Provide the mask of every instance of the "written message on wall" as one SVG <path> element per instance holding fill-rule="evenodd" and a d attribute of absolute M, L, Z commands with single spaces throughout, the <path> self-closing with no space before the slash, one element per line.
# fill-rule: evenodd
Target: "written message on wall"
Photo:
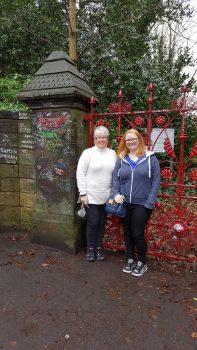
<path fill-rule="evenodd" d="M 9 120 L 3 119 L 1 120 L 0 121 L 0 163 L 15 164 L 18 162 L 17 147 L 17 121 L 15 120 Z"/>
<path fill-rule="evenodd" d="M 71 117 L 68 111 L 60 111 L 48 110 L 46 111 L 38 112 L 33 115 L 33 130 L 34 140 L 36 147 L 36 160 L 37 184 L 41 192 L 46 199 L 48 203 L 60 203 L 63 198 L 68 197 L 73 190 L 73 178 L 75 169 L 76 145 L 75 124 L 72 122 Z"/>

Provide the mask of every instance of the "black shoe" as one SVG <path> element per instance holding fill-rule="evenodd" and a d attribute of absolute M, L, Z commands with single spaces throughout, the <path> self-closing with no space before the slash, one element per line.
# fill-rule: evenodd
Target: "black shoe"
<path fill-rule="evenodd" d="M 130 258 L 129 258 L 126 265 L 123 267 L 123 272 L 127 273 L 131 273 L 132 271 L 136 266 L 136 261 Z"/>
<path fill-rule="evenodd" d="M 104 259 L 104 254 L 103 249 L 99 247 L 99 248 L 96 249 L 96 259 L 99 261 L 103 261 Z"/>
<path fill-rule="evenodd" d="M 95 252 L 94 248 L 88 248 L 88 249 L 86 257 L 87 261 L 92 262 L 96 261 L 95 260 Z"/>
<path fill-rule="evenodd" d="M 132 274 L 133 275 L 139 277 L 137 276 L 141 276 L 147 271 L 148 267 L 145 263 L 144 265 L 141 261 L 138 261 L 135 268 L 133 269 Z"/>

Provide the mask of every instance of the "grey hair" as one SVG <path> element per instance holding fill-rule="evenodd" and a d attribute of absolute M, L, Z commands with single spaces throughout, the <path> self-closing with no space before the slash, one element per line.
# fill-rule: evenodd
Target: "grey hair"
<path fill-rule="evenodd" d="M 94 133 L 94 140 L 96 137 L 96 135 L 101 134 L 108 138 L 109 138 L 109 130 L 104 126 L 99 126 L 95 128 Z"/>

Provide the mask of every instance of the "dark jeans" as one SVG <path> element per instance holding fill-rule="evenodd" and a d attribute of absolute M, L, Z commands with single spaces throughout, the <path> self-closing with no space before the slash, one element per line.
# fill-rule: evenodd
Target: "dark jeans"
<path fill-rule="evenodd" d="M 124 218 L 122 218 L 123 227 L 124 235 L 124 239 L 127 252 L 127 257 L 130 258 L 135 259 L 135 248 L 136 248 L 139 260 L 145 263 L 146 254 L 147 250 L 147 244 L 145 236 L 145 229 L 152 212 L 152 210 L 146 208 L 142 205 L 135 205 L 126 203 L 126 214 Z"/>
<path fill-rule="evenodd" d="M 105 208 L 105 204 L 102 205 L 88 204 L 88 207 L 86 207 L 87 227 L 86 227 L 87 247 L 89 248 L 93 248 L 102 247 L 103 242 L 104 232 L 106 220 Z"/>

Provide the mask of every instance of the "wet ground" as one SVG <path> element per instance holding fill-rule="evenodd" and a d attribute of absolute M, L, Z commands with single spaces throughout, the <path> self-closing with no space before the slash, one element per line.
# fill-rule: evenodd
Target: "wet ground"
<path fill-rule="evenodd" d="M 0 349 L 7 350 L 15 349 L 20 350 L 141 350 L 197 350 L 197 280 L 194 266 L 185 266 L 148 258 L 149 270 L 141 277 L 136 277 L 122 273 L 122 266 L 124 262 L 124 255 L 107 253 L 105 262 L 86 263 L 83 251 L 76 256 L 48 247 L 31 243 L 27 235 L 17 234 L 0 234 L 0 241 Z"/>

